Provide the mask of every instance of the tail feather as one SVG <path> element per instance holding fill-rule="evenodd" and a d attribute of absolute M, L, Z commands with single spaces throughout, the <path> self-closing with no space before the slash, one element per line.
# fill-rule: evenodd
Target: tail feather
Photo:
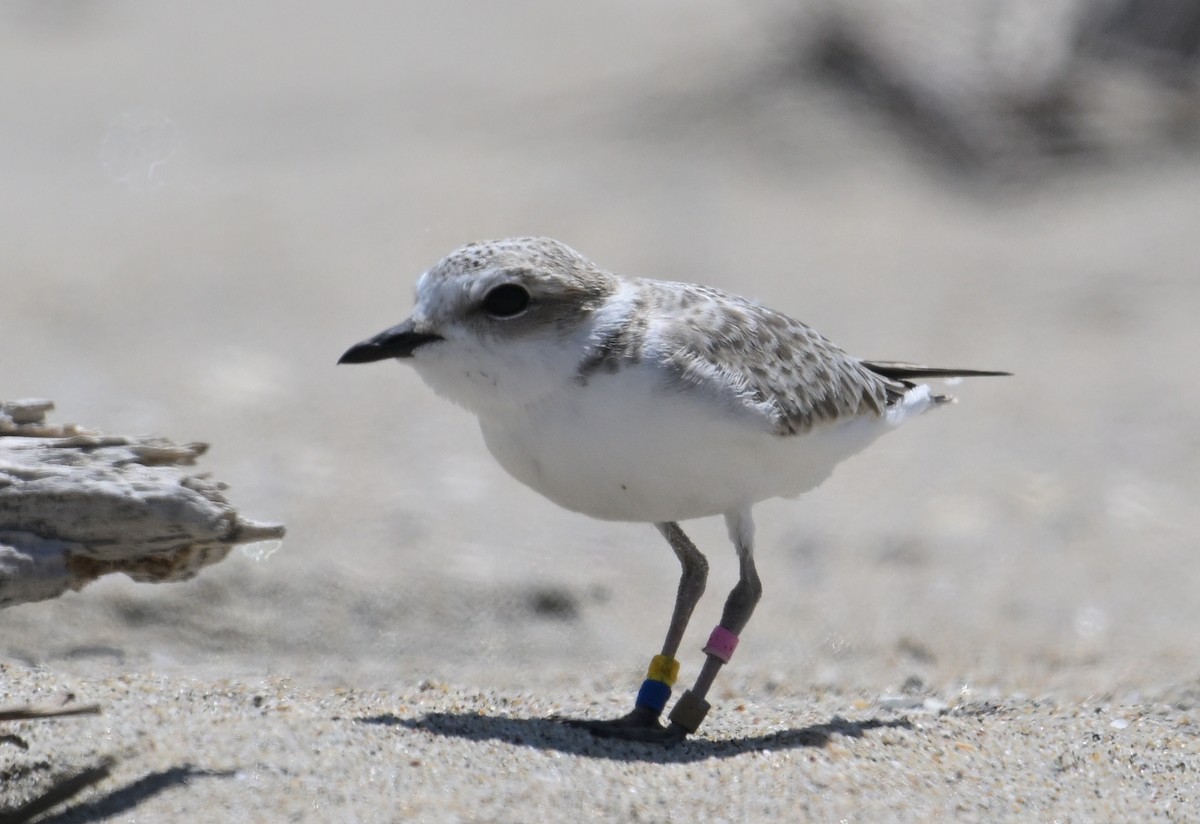
<path fill-rule="evenodd" d="M 1012 376 L 1010 372 L 951 368 L 938 368 L 903 362 L 891 361 L 861 361 L 862 365 L 872 372 L 886 378 L 903 382 L 915 379 L 932 378 L 980 377 L 993 376 Z"/>
<path fill-rule="evenodd" d="M 907 392 L 915 387 L 914 380 L 926 378 L 951 378 L 968 377 L 1011 376 L 1010 372 L 948 368 L 938 368 L 903 362 L 887 361 L 861 361 L 862 366 L 889 382 L 886 388 L 889 407 L 902 402 Z M 929 397 L 935 405 L 955 402 L 953 396 L 934 394 Z"/>

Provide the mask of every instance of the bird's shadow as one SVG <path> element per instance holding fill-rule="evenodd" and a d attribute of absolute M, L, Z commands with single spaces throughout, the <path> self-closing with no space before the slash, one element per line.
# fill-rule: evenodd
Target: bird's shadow
<path fill-rule="evenodd" d="M 861 738 L 867 731 L 883 728 L 913 729 L 908 718 L 889 719 L 871 718 L 854 722 L 836 715 L 826 723 L 733 739 L 711 740 L 700 737 L 687 739 L 673 746 L 595 737 L 588 731 L 570 726 L 558 717 L 540 718 L 496 717 L 473 713 L 435 712 L 407 720 L 389 713 L 355 719 L 364 724 L 401 727 L 442 736 L 477 741 L 495 740 L 542 750 L 552 750 L 580 756 L 621 761 L 639 761 L 659 763 L 688 763 L 716 757 L 727 758 L 751 752 L 826 746 L 835 736 Z"/>
<path fill-rule="evenodd" d="M 148 774 L 122 787 L 111 790 L 102 796 L 85 803 L 71 806 L 48 818 L 39 819 L 39 824 L 75 824 L 111 818 L 133 812 L 141 803 L 158 794 L 174 787 L 183 786 L 198 778 L 230 778 L 235 775 L 235 771 L 201 769 L 188 764 Z"/>

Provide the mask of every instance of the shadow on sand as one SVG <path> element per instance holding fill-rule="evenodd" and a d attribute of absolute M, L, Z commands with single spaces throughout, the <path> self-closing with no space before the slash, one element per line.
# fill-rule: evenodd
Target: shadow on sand
<path fill-rule="evenodd" d="M 188 764 L 148 774 L 122 787 L 115 789 L 100 797 L 83 804 L 72 806 L 50 817 L 39 819 L 39 824 L 77 824 L 81 822 L 97 821 L 131 813 L 139 804 L 160 793 L 174 787 L 185 786 L 196 778 L 227 778 L 235 776 L 233 771 L 199 769 Z"/>
<path fill-rule="evenodd" d="M 474 741 L 495 740 L 538 749 L 553 750 L 575 755 L 621 761 L 641 761 L 659 763 L 688 763 L 711 758 L 728 758 L 746 753 L 810 747 L 823 747 L 835 736 L 859 738 L 871 730 L 883 728 L 913 729 L 907 718 L 885 720 L 876 718 L 854 721 L 835 716 L 827 723 L 728 740 L 688 739 L 675 746 L 597 738 L 585 730 L 574 728 L 557 718 L 528 718 L 494 717 L 471 713 L 430 713 L 415 719 L 403 719 L 391 714 L 358 718 L 359 723 L 401 727 L 448 737 L 456 737 Z"/>

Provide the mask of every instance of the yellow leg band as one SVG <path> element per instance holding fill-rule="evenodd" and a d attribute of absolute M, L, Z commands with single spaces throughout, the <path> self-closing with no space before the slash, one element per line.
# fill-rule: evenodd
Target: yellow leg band
<path fill-rule="evenodd" d="M 678 661 L 672 657 L 661 655 L 656 655 L 652 659 L 647 672 L 647 678 L 664 683 L 672 687 L 678 676 L 680 665 Z"/>

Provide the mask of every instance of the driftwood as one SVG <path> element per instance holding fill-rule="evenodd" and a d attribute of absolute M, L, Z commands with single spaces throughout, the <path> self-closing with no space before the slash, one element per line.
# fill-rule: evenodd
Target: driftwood
<path fill-rule="evenodd" d="M 110 436 L 73 425 L 47 424 L 44 416 L 54 405 L 48 400 L 0 401 L 0 607 L 53 598 L 67 591 L 79 589 L 102 575 L 121 571 L 137 581 L 159 582 L 184 580 L 224 558 L 234 545 L 282 538 L 284 526 L 242 519 L 224 496 L 225 484 L 179 469 L 192 465 L 208 448 L 203 443 L 176 444 L 163 438 Z"/>

